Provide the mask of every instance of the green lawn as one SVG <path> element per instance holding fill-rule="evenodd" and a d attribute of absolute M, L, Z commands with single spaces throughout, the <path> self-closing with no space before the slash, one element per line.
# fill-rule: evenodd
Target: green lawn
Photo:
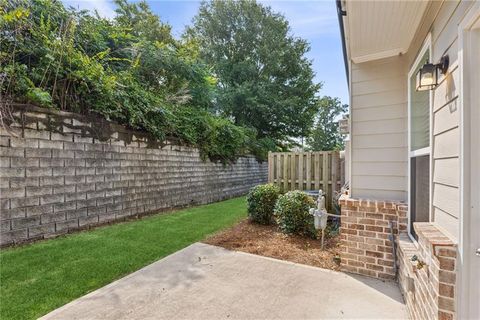
<path fill-rule="evenodd" d="M 230 226 L 246 216 L 246 205 L 245 198 L 241 197 L 217 203 L 186 209 L 172 213 L 147 217 L 143 219 L 99 228 L 95 230 L 84 232 L 20 247 L 0 251 L 1 266 L 0 273 L 0 319 L 27 319 L 36 318 L 68 302 L 189 245 L 217 231 Z"/>

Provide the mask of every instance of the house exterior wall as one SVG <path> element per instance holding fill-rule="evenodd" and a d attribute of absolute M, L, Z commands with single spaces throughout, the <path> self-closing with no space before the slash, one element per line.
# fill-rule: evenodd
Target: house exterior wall
<path fill-rule="evenodd" d="M 442 2 L 432 2 L 424 17 L 424 23 L 418 31 L 406 57 L 409 70 L 423 42 L 430 32 L 431 38 L 432 62 L 437 63 L 443 55 L 449 55 L 450 64 L 447 76 L 440 75 L 438 87 L 433 91 L 432 126 L 431 130 L 432 136 L 431 154 L 432 160 L 432 175 L 431 179 L 432 187 L 432 213 L 431 218 L 433 222 L 455 240 L 459 238 L 460 188 L 460 129 L 459 124 L 461 104 L 459 99 L 460 85 L 460 73 L 458 61 L 458 26 L 461 20 L 472 6 L 475 1 L 446 1 Z"/>
<path fill-rule="evenodd" d="M 351 182 L 350 180 L 352 198 L 362 198 L 380 200 L 396 200 L 405 201 L 407 197 L 407 96 L 405 59 L 401 57 L 394 57 L 365 63 L 351 65 Z"/>
<path fill-rule="evenodd" d="M 459 187 L 460 175 L 460 139 L 459 116 L 460 108 L 458 96 L 460 71 L 458 67 L 458 24 L 474 2 L 470 1 L 431 2 L 407 55 L 389 58 L 359 64 L 351 63 L 351 127 L 350 158 L 351 164 L 350 183 L 351 197 L 378 200 L 387 200 L 408 201 L 408 131 L 407 106 L 408 98 L 407 87 L 408 73 L 427 35 L 431 32 L 433 62 L 438 62 L 444 54 L 449 54 L 450 66 L 447 76 L 440 76 L 439 86 L 433 91 L 431 158 L 432 156 L 432 220 L 452 237 L 458 240 L 459 232 L 460 193 Z"/>
<path fill-rule="evenodd" d="M 414 319 L 457 319 L 459 283 L 461 263 L 459 250 L 460 232 L 461 192 L 460 188 L 461 166 L 460 151 L 461 137 L 460 116 L 462 107 L 460 98 L 460 83 L 458 26 L 470 8 L 474 6 L 475 1 L 431 1 L 428 6 L 407 54 L 397 57 L 352 65 L 350 72 L 351 80 L 351 199 L 342 203 L 342 238 L 345 248 L 342 253 L 343 270 L 385 278 L 386 267 L 383 261 L 377 259 L 376 265 L 358 249 L 369 247 L 365 244 L 379 243 L 373 233 L 362 232 L 363 240 L 358 230 L 366 230 L 367 225 L 358 226 L 360 220 L 370 223 L 366 215 L 378 218 L 372 222 L 376 225 L 386 224 L 390 221 L 399 221 L 400 213 L 395 211 L 381 217 L 381 210 L 367 206 L 352 207 L 352 203 L 367 204 L 390 200 L 403 200 L 408 202 L 408 108 L 408 95 L 407 91 L 408 75 L 427 37 L 431 38 L 432 63 L 437 63 L 443 55 L 448 54 L 450 63 L 447 75 L 441 75 L 438 87 L 432 91 L 431 130 L 431 222 L 414 223 L 413 227 L 418 236 L 418 241 L 414 243 L 402 229 L 396 237 L 398 269 L 397 279 L 404 294 L 410 316 Z M 395 140 L 394 130 L 399 128 L 403 118 L 404 134 Z M 416 263 L 411 260 L 414 255 L 427 266 L 417 270 Z M 363 272 L 362 262 L 366 267 L 367 259 L 371 270 L 384 270 L 380 272 Z M 377 120 L 383 120 L 388 125 L 379 124 Z M 375 82 L 375 77 L 384 80 Z M 371 109 L 379 112 L 367 113 Z M 361 229 L 352 231 L 353 226 Z M 377 180 L 378 175 L 384 179 Z"/>

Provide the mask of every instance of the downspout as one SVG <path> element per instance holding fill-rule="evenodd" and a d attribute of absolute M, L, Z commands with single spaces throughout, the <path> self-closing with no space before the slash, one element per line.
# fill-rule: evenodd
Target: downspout
<path fill-rule="evenodd" d="M 339 24 L 341 36 L 342 44 L 342 48 L 344 61 L 346 76 L 347 82 L 348 87 L 349 85 L 349 70 L 347 52 L 346 48 L 345 35 L 343 16 L 347 15 L 346 11 L 342 10 L 342 7 L 341 0 L 336 0 L 337 13 Z"/>

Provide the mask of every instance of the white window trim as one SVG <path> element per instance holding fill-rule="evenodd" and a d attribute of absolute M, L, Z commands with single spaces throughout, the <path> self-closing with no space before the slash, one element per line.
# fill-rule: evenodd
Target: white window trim
<path fill-rule="evenodd" d="M 432 221 L 432 202 L 433 197 L 432 182 L 433 167 L 432 144 L 433 140 L 432 129 L 433 122 L 432 118 L 433 102 L 433 91 L 429 89 L 429 146 L 424 148 L 411 151 L 411 98 L 411 89 L 412 91 L 410 80 L 427 50 L 429 51 L 429 62 L 432 62 L 433 57 L 432 38 L 431 33 L 429 33 L 424 41 L 421 49 L 418 53 L 416 58 L 409 71 L 407 79 L 408 96 L 407 113 L 408 130 L 407 135 L 408 142 L 407 145 L 408 150 L 407 154 L 408 172 L 408 210 L 407 215 L 408 221 L 407 230 L 409 238 L 417 245 L 417 241 L 413 236 L 411 232 L 411 158 L 423 155 L 430 155 L 429 172 L 429 221 Z"/>
<path fill-rule="evenodd" d="M 459 54 L 458 54 L 460 78 L 460 92 L 459 96 L 461 108 L 460 109 L 460 126 L 461 130 L 460 157 L 461 170 L 460 179 L 460 193 L 461 201 L 459 223 L 460 223 L 459 246 L 459 255 L 458 259 L 462 262 L 460 265 L 457 283 L 460 284 L 456 301 L 458 306 L 458 319 L 472 318 L 472 306 L 475 302 L 470 290 L 471 280 L 469 278 L 472 273 L 470 270 L 470 265 L 472 257 L 472 248 L 468 244 L 470 240 L 472 205 L 479 202 L 478 197 L 480 189 L 478 183 L 474 186 L 470 180 L 471 170 L 472 166 L 471 161 L 472 156 L 470 152 L 478 152 L 479 145 L 470 141 L 470 135 L 473 136 L 474 130 L 471 125 L 471 121 L 473 105 L 470 101 L 470 91 L 473 86 L 470 82 L 471 67 L 467 63 L 472 60 L 467 54 L 469 44 L 465 36 L 468 34 L 469 30 L 478 18 L 480 14 L 480 2 L 476 2 L 469 10 L 459 24 L 458 31 Z M 472 198 L 472 195 L 476 195 L 476 199 Z M 476 190 L 472 190 L 472 186 L 476 188 Z"/>

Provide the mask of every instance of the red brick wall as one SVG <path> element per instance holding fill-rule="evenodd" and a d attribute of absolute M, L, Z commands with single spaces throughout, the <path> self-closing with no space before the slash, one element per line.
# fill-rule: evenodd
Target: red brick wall
<path fill-rule="evenodd" d="M 389 224 L 390 220 L 393 228 L 393 232 L 396 236 L 400 232 L 406 231 L 407 221 L 407 206 L 400 202 L 351 199 L 345 195 L 340 198 L 341 214 L 341 229 L 340 229 L 342 245 L 341 252 L 341 268 L 345 271 L 383 279 L 394 279 L 395 275 L 393 251 L 393 244 L 390 239 L 391 231 Z"/>
<path fill-rule="evenodd" d="M 457 248 L 455 243 L 444 233 L 432 223 L 415 223 L 414 227 L 419 241 L 415 243 L 407 236 L 408 210 L 407 204 L 399 202 L 351 199 L 345 195 L 340 198 L 341 214 L 341 267 L 343 271 L 355 273 L 382 279 L 396 279 L 395 262 L 393 251 L 393 244 L 390 237 L 391 231 L 388 223 L 391 222 L 395 239 L 398 271 L 397 278 L 401 290 L 404 296 L 408 311 L 411 319 L 456 319 L 455 301 L 456 267 Z M 411 261 L 414 254 L 425 266 L 417 269 L 417 262 Z"/>
<path fill-rule="evenodd" d="M 401 235 L 398 242 L 398 260 L 400 265 L 398 279 L 401 290 L 404 296 L 409 314 L 412 319 L 452 319 L 456 318 L 455 300 L 456 266 L 457 246 L 453 241 L 434 225 L 430 223 L 415 223 L 414 227 L 419 239 L 416 246 L 406 234 Z M 420 269 L 416 267 L 417 263 L 410 260 L 415 255 L 426 265 Z"/>

